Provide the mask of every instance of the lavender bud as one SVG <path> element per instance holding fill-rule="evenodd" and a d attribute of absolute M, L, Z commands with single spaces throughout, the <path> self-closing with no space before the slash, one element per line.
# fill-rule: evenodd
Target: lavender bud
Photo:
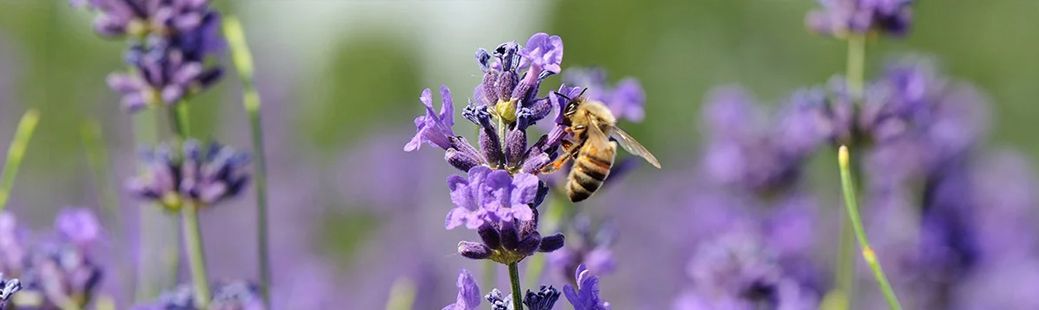
<path fill-rule="evenodd" d="M 498 249 L 501 245 L 501 237 L 496 229 L 490 224 L 486 223 L 479 228 L 478 232 L 484 244 L 488 247 L 492 249 Z"/>
<path fill-rule="evenodd" d="M 503 161 L 504 157 L 497 133 L 495 132 L 493 128 L 484 128 L 479 135 L 480 146 L 488 163 L 493 166 L 499 166 Z"/>
<path fill-rule="evenodd" d="M 501 228 L 500 233 L 502 240 L 502 244 L 504 248 L 509 250 L 513 250 L 517 249 L 520 245 L 520 239 L 519 232 L 513 223 L 508 222 L 503 224 Z"/>
<path fill-rule="evenodd" d="M 467 154 L 460 152 L 453 148 L 447 150 L 445 154 L 445 159 L 448 163 L 454 167 L 463 171 L 467 171 L 473 167 L 480 165 L 479 161 L 473 158 Z"/>
<path fill-rule="evenodd" d="M 489 258 L 491 255 L 491 249 L 485 245 L 480 243 L 465 241 L 461 241 L 458 245 L 458 253 L 464 257 L 477 260 Z"/>
<path fill-rule="evenodd" d="M 565 239 L 564 235 L 560 233 L 557 233 L 552 235 L 541 238 L 541 242 L 539 246 L 538 251 L 547 253 L 555 251 L 563 247 L 565 243 Z"/>
<path fill-rule="evenodd" d="M 527 256 L 533 254 L 538 248 L 541 242 L 541 237 L 539 232 L 533 231 L 533 232 L 526 234 L 524 238 L 520 242 L 516 250 L 518 252 Z"/>
<path fill-rule="evenodd" d="M 509 167 L 519 167 L 527 150 L 527 139 L 525 130 L 521 129 L 518 123 L 516 127 L 507 133 L 505 143 L 505 151 L 507 163 Z"/>

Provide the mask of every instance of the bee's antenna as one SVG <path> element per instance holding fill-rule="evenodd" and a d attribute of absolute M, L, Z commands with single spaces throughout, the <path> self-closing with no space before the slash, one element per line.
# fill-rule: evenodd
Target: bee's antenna
<path fill-rule="evenodd" d="M 582 97 L 584 94 L 588 89 L 587 87 L 583 89 L 582 90 L 577 97 Z"/>
<path fill-rule="evenodd" d="M 573 99 L 557 91 L 553 91 L 554 94 L 563 98 L 567 100 L 568 101 L 572 101 Z"/>

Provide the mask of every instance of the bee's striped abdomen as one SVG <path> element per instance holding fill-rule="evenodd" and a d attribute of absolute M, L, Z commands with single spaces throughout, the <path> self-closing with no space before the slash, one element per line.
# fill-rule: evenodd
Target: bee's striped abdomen
<path fill-rule="evenodd" d="M 589 198 L 594 192 L 600 188 L 605 180 L 608 176 L 612 167 L 616 148 L 615 144 L 611 143 L 608 147 L 600 150 L 586 145 L 580 150 L 579 155 L 576 159 L 569 175 L 567 189 L 569 198 L 573 202 L 578 202 Z"/>

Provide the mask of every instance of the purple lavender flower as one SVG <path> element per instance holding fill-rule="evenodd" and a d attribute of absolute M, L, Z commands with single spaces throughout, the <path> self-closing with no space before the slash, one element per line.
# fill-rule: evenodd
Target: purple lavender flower
<path fill-rule="evenodd" d="M 590 99 L 603 102 L 617 118 L 639 123 L 644 117 L 645 93 L 640 83 L 636 79 L 629 77 L 624 78 L 612 87 L 607 84 L 605 71 L 598 68 L 569 68 L 563 78 L 566 84 L 586 87 L 585 96 Z"/>
<path fill-rule="evenodd" d="M 542 285 L 538 291 L 534 292 L 528 289 L 525 296 L 524 295 L 523 303 L 527 308 L 529 310 L 552 310 L 556 302 L 559 298 L 560 292 L 551 286 L 546 286 Z"/>
<path fill-rule="evenodd" d="M 463 269 L 460 273 L 457 280 L 458 294 L 454 303 L 443 308 L 443 310 L 474 310 L 478 308 L 481 298 L 480 290 L 474 278 L 468 271 Z"/>
<path fill-rule="evenodd" d="M 499 290 L 495 287 L 489 294 L 484 297 L 490 304 L 492 310 L 513 310 L 514 308 L 512 300 L 513 296 L 511 295 L 505 295 Z"/>
<path fill-rule="evenodd" d="M 128 185 L 129 190 L 139 197 L 157 202 L 172 210 L 178 209 L 185 199 L 204 206 L 215 204 L 239 194 L 245 187 L 249 178 L 245 167 L 249 161 L 248 155 L 237 152 L 230 148 L 213 142 L 204 150 L 196 140 L 187 140 L 183 146 L 183 156 L 176 158 L 171 154 L 168 146 L 160 146 L 154 150 L 145 152 L 142 157 L 144 162 L 141 175 L 131 180 Z"/>
<path fill-rule="evenodd" d="M 420 100 L 426 108 L 426 114 L 422 116 L 416 117 L 414 122 L 417 129 L 416 134 L 409 143 L 405 145 L 404 150 L 409 152 L 414 150 L 418 150 L 423 142 L 438 146 L 446 150 L 453 147 L 453 140 L 455 137 L 452 128 L 454 124 L 453 105 L 453 100 L 449 89 L 445 86 L 441 86 L 442 103 L 439 113 L 434 112 L 431 92 L 428 88 L 423 91 L 420 97 Z"/>
<path fill-rule="evenodd" d="M 723 87 L 715 90 L 709 95 L 702 114 L 707 127 L 708 146 L 702 160 L 702 166 L 707 175 L 720 184 L 762 192 L 773 191 L 796 183 L 801 173 L 803 163 L 826 137 L 825 120 L 815 108 L 822 105 L 821 97 L 810 91 L 797 92 L 788 102 L 783 117 L 774 128 L 755 105 L 747 92 L 740 87 Z"/>
<path fill-rule="evenodd" d="M 779 309 L 793 309 L 814 308 L 817 298 L 812 290 L 804 288 L 799 282 L 788 276 L 783 268 L 778 262 L 776 253 L 765 245 L 758 236 L 748 231 L 738 229 L 722 235 L 712 241 L 701 245 L 689 265 L 688 272 L 693 281 L 693 288 L 682 295 L 675 303 L 675 309 L 744 309 L 761 307 Z"/>
<path fill-rule="evenodd" d="M 516 262 L 537 251 L 552 252 L 563 246 L 563 236 L 558 234 L 542 238 L 537 231 L 537 207 L 547 194 L 547 187 L 533 175 L 522 173 L 511 176 L 505 170 L 493 170 L 479 165 L 470 170 L 468 179 L 457 176 L 449 178 L 452 201 L 457 206 L 448 213 L 445 226 L 449 229 L 464 225 L 468 228 L 477 230 L 484 243 L 464 241 L 459 243 L 459 253 L 463 256 L 474 259 L 489 259 L 506 264 Z"/>
<path fill-rule="evenodd" d="M 204 64 L 209 56 L 218 53 L 224 46 L 219 30 L 220 15 L 210 7 L 208 0 L 144 0 L 138 1 L 116 0 L 72 0 L 73 5 L 86 7 L 99 13 L 95 21 L 95 31 L 105 37 L 132 36 L 134 44 L 126 53 L 126 61 L 132 68 L 128 73 L 112 73 L 108 79 L 109 86 L 122 95 L 123 108 L 131 112 L 150 106 L 172 105 L 214 84 L 221 77 L 222 70 L 218 67 L 207 68 Z"/>
<path fill-rule="evenodd" d="M 575 277 L 577 280 L 577 286 L 576 288 L 568 284 L 564 286 L 563 291 L 566 297 L 576 310 L 610 310 L 610 303 L 603 301 L 599 295 L 599 280 L 597 276 L 593 274 L 583 265 L 577 268 Z"/>
<path fill-rule="evenodd" d="M 62 239 L 76 245 L 86 246 L 100 240 L 101 236 L 101 226 L 93 212 L 88 209 L 82 208 L 76 209 L 66 209 L 61 211 L 58 215 L 55 221 L 55 227 Z"/>
<path fill-rule="evenodd" d="M 108 76 L 108 83 L 111 88 L 123 95 L 122 102 L 124 109 L 133 112 L 150 106 L 161 105 L 173 105 L 190 96 L 215 84 L 222 75 L 222 69 L 218 67 L 206 68 L 203 63 L 206 52 L 199 50 L 186 50 L 181 46 L 175 46 L 171 41 L 155 40 L 151 43 L 133 46 L 127 53 L 126 60 L 134 69 L 126 73 L 114 73 Z"/>
<path fill-rule="evenodd" d="M 863 35 L 874 31 L 895 36 L 901 36 L 908 32 L 912 14 L 911 8 L 912 0 L 818 0 L 822 8 L 808 13 L 806 20 L 807 25 L 812 31 L 824 35 L 843 38 L 852 35 Z"/>
<path fill-rule="evenodd" d="M 219 13 L 211 8 L 208 0 L 70 0 L 74 6 L 83 7 L 96 11 L 98 15 L 94 22 L 95 30 L 101 35 L 108 37 L 128 35 L 142 37 L 150 35 L 170 37 L 187 35 L 199 29 L 214 30 L 212 27 L 219 24 Z"/>
<path fill-rule="evenodd" d="M 86 208 L 76 210 L 64 210 L 55 223 L 58 238 L 41 240 L 30 244 L 16 223 L 14 216 L 8 213 L 0 214 L 0 227 L 5 233 L 5 240 L 1 241 L 2 245 L 3 259 L 2 273 L 20 277 L 20 282 L 0 284 L 0 300 L 4 300 L 3 295 L 19 289 L 23 289 L 19 294 L 24 296 L 13 301 L 18 308 L 41 308 L 48 309 L 72 305 L 82 308 L 91 302 L 102 278 L 102 269 L 93 260 L 90 254 L 96 243 L 100 234 L 96 218 Z M 70 233 L 90 231 L 79 236 L 71 236 Z M 83 227 L 95 227 L 88 229 L 78 229 Z M 73 226 L 68 222 L 78 222 Z M 78 218 L 70 221 L 71 216 Z M 69 228 L 77 225 L 76 229 Z"/>
<path fill-rule="evenodd" d="M 261 310 L 266 309 L 259 294 L 258 288 L 254 285 L 244 282 L 237 281 L 226 283 L 215 283 L 213 291 L 213 298 L 207 309 L 216 310 Z M 182 310 L 197 310 L 194 301 L 194 294 L 192 286 L 183 284 L 160 295 L 157 301 L 151 303 L 136 305 L 131 309 L 138 310 L 167 310 L 171 309 Z"/>

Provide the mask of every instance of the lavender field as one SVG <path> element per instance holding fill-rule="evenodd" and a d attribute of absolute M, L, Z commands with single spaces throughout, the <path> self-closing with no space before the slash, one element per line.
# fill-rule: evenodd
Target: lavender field
<path fill-rule="evenodd" d="M 1039 124 L 1039 2 L 1019 0 L 975 1 L 856 0 L 537 1 L 213 0 L 0 0 L 0 309 L 262 310 L 287 309 L 601 310 L 606 309 L 1039 309 Z"/>

